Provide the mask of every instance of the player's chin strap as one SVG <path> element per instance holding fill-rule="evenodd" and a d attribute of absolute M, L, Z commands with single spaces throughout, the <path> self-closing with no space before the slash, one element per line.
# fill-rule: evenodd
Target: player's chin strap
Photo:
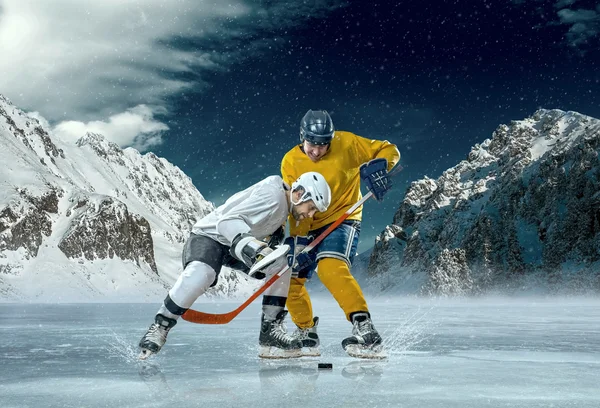
<path fill-rule="evenodd" d="M 243 303 L 237 308 L 231 312 L 220 314 L 205 313 L 191 309 L 188 309 L 182 316 L 183 319 L 189 322 L 203 324 L 226 324 L 230 322 L 258 297 L 277 281 L 291 267 L 287 266 L 271 277 Z M 367 200 L 374 195 L 369 192 L 364 196 L 343 214 L 308 245 L 304 248 L 302 252 L 308 252 L 313 249 Z M 398 164 L 388 173 L 392 176 L 400 172 L 403 168 Z"/>

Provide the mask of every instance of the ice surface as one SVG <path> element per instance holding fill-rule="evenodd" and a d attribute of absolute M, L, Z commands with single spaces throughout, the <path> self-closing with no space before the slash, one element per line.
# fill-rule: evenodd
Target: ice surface
<path fill-rule="evenodd" d="M 52 305 L 0 304 L 0 408 L 43 407 L 178 407 L 367 407 L 600 407 L 600 299 L 513 299 L 435 300 L 397 297 L 369 299 L 375 325 L 385 338 L 389 356 L 386 361 L 369 361 L 350 358 L 341 350 L 340 341 L 350 333 L 351 327 L 334 301 L 327 295 L 314 300 L 314 310 L 320 317 L 321 357 L 273 361 L 259 360 L 257 345 L 260 305 L 255 303 L 228 325 L 218 326 L 197 325 L 182 321 L 170 333 L 168 341 L 160 354 L 143 363 L 137 360 L 137 342 L 152 321 L 158 304 L 74 304 Z M 198 309 L 225 312 L 235 308 L 238 303 L 196 304 Z M 333 364 L 333 370 L 318 370 L 318 362 Z"/>

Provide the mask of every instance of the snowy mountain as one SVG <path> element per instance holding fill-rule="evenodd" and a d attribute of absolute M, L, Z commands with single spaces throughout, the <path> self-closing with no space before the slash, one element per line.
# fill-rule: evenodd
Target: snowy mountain
<path fill-rule="evenodd" d="M 370 260 L 368 275 L 378 287 L 425 294 L 473 294 L 498 290 L 507 291 L 559 291 L 563 293 L 598 292 L 600 287 L 600 121 L 578 113 L 555 110 L 538 110 L 531 118 L 499 126 L 490 139 L 474 146 L 466 159 L 446 171 L 436 180 L 426 178 L 412 183 L 391 224 L 378 236 Z"/>
<path fill-rule="evenodd" d="M 143 155 L 131 148 L 122 149 L 99 134 L 85 134 L 74 144 L 59 139 L 35 118 L 21 111 L 0 94 L 0 160 L 3 164 L 0 169 L 0 300 L 52 301 L 97 300 L 111 299 L 129 301 L 162 300 L 181 270 L 181 248 L 195 220 L 211 211 L 215 206 L 205 200 L 185 174 L 178 168 L 151 153 Z M 218 287 L 211 292 L 216 294 L 254 287 L 244 278 L 225 270 Z"/>

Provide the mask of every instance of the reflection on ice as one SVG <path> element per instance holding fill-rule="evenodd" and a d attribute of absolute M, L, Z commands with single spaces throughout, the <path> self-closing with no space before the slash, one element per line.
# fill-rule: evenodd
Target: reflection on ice
<path fill-rule="evenodd" d="M 296 359 L 283 361 L 259 361 L 256 372 L 259 382 L 259 389 L 252 389 L 253 392 L 260 391 L 260 399 L 271 399 L 283 394 L 287 397 L 312 400 L 319 387 L 318 382 L 324 380 L 336 383 L 335 388 L 342 386 L 349 388 L 368 386 L 380 382 L 383 376 L 386 362 L 376 361 L 355 360 L 346 362 L 341 368 L 335 371 L 317 368 L 317 362 Z M 147 385 L 149 394 L 158 400 L 179 401 L 189 400 L 203 394 L 203 399 L 219 397 L 225 400 L 238 400 L 240 383 L 232 382 L 224 386 L 222 382 L 217 386 L 213 386 L 210 381 L 195 381 L 196 385 L 190 388 L 186 387 L 171 386 L 172 382 L 178 383 L 177 375 L 168 376 L 160 369 L 160 365 L 146 362 L 139 366 L 139 377 Z"/>
<path fill-rule="evenodd" d="M 600 405 L 597 379 L 600 374 L 600 300 L 489 299 L 479 300 L 439 300 L 396 298 L 379 298 L 370 302 L 375 325 L 383 336 L 389 359 L 380 361 L 351 359 L 341 349 L 341 341 L 352 329 L 334 301 L 327 298 L 316 298 L 313 305 L 320 318 L 321 357 L 270 361 L 257 358 L 260 305 L 253 305 L 227 326 L 208 326 L 183 323 L 176 326 L 162 352 L 145 362 L 139 362 L 137 344 L 157 305 L 0 305 L 0 338 L 4 339 L 0 353 L 0 404 L 1 408 L 50 407 L 96 407 L 143 408 L 172 406 L 181 407 L 238 407 L 267 405 L 293 407 L 321 406 L 444 407 L 595 407 Z M 331 363 L 333 369 L 318 369 L 318 363 Z"/>

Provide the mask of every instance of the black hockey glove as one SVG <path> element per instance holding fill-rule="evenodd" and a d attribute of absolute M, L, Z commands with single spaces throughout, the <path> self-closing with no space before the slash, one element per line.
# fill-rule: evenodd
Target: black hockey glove
<path fill-rule="evenodd" d="M 388 174 L 387 167 L 387 160 L 384 158 L 377 158 L 366 163 L 360 166 L 360 176 L 369 191 L 372 192 L 375 197 L 378 201 L 382 201 L 383 197 L 392 186 L 392 181 Z"/>

